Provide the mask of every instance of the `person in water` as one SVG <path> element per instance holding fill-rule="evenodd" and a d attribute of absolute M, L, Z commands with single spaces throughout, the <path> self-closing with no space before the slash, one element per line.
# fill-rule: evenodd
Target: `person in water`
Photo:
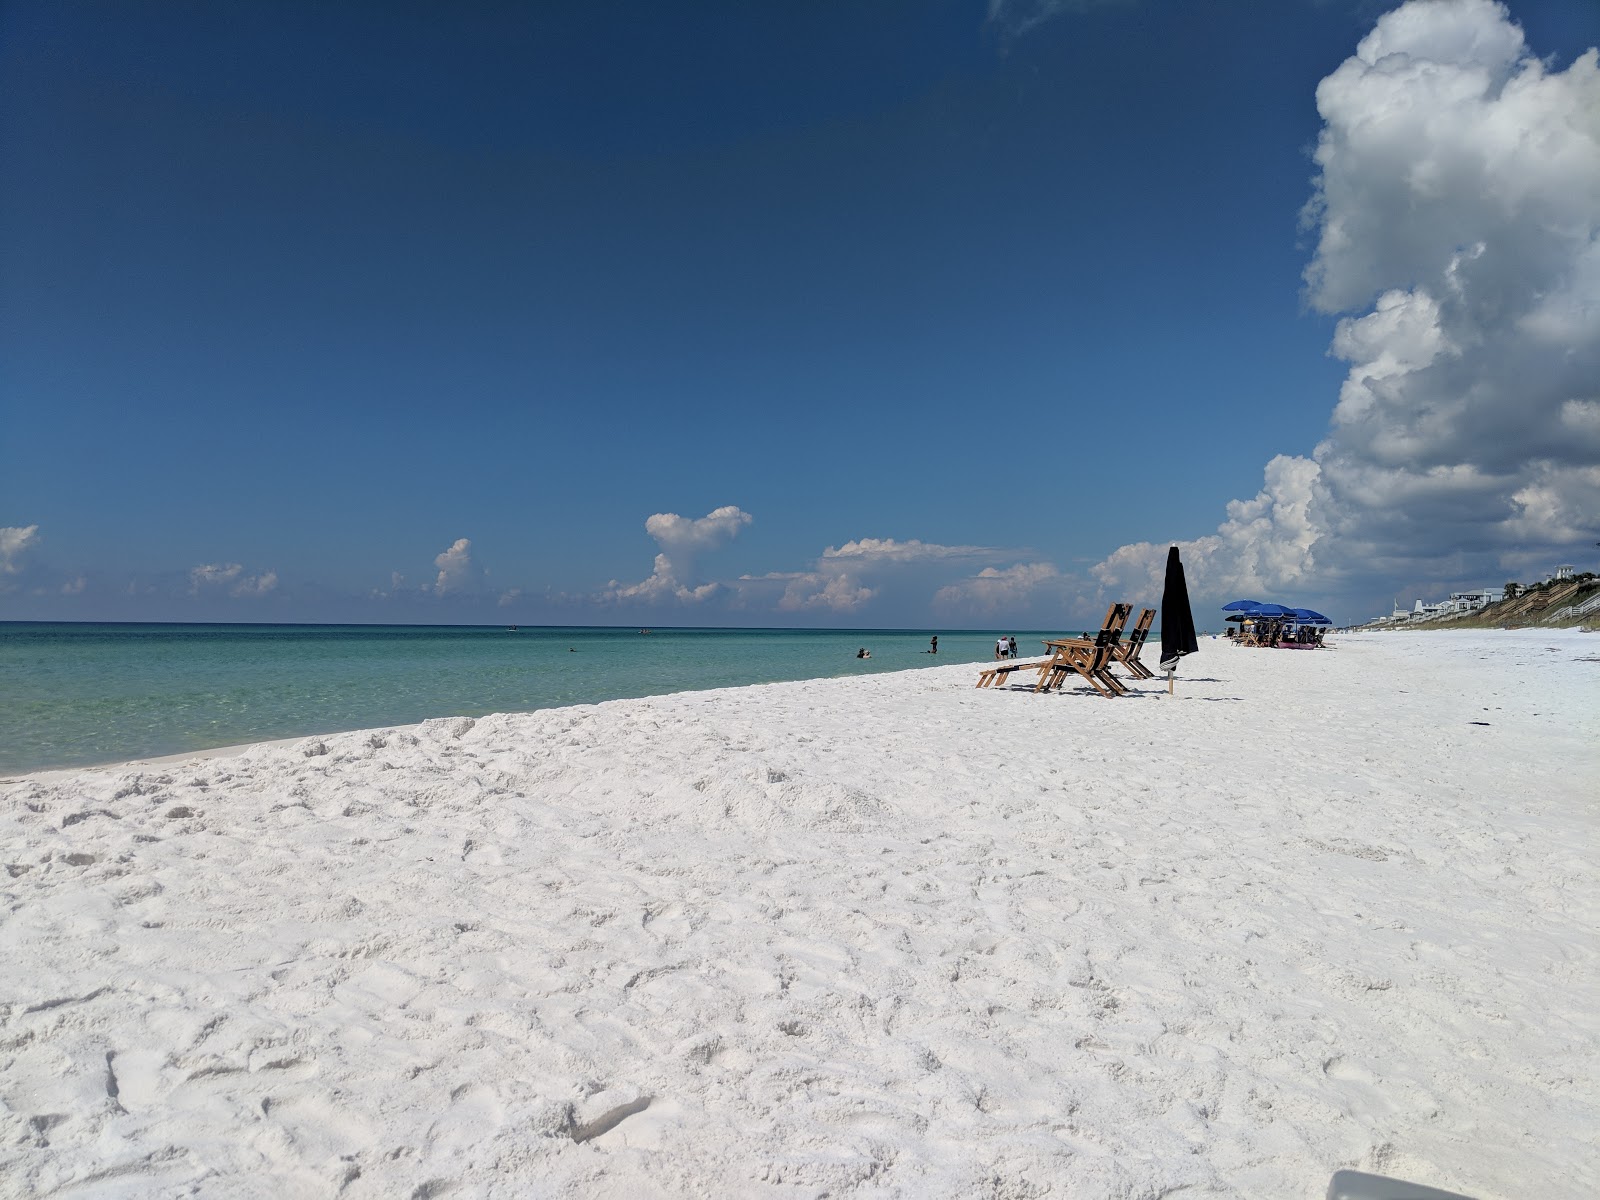
<path fill-rule="evenodd" d="M 937 635 L 933 635 L 930 640 L 930 649 L 928 653 L 936 655 L 938 651 L 938 639 Z"/>
<path fill-rule="evenodd" d="M 870 651 L 864 648 L 859 648 L 856 657 L 859 659 L 869 659 L 871 656 Z"/>

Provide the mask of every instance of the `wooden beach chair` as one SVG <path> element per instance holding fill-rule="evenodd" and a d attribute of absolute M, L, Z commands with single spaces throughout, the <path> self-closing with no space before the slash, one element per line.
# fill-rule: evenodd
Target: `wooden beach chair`
<path fill-rule="evenodd" d="M 1046 658 L 1027 662 L 1012 660 L 1005 660 L 983 670 L 976 686 L 980 688 L 1004 684 L 1013 672 L 1024 670 L 1042 670 L 1050 665 L 1052 658 Z"/>
<path fill-rule="evenodd" d="M 1035 691 L 1046 691 L 1061 687 L 1070 675 L 1079 675 L 1104 697 L 1111 698 L 1126 694 L 1127 688 L 1109 672 L 1132 606 L 1123 602 L 1110 605 L 1103 628 L 1094 639 L 1068 639 L 1046 641 L 1055 653 L 1043 672 Z"/>
<path fill-rule="evenodd" d="M 1028 670 L 1045 671 L 1055 662 L 1056 648 L 1069 643 L 1086 646 L 1094 644 L 1097 639 L 1060 639 L 1046 640 L 1044 644 L 1050 651 L 1050 657 L 1028 661 L 1003 660 L 982 670 L 976 685 L 979 688 L 999 686 L 1005 683 L 1014 672 Z M 1099 637 L 1106 637 L 1117 606 L 1113 605 L 1107 614 L 1107 625 L 1103 627 Z"/>
<path fill-rule="evenodd" d="M 1125 641 L 1119 642 L 1113 651 L 1114 659 L 1126 667 L 1137 679 L 1149 679 L 1155 676 L 1141 663 L 1139 655 L 1147 639 L 1156 614 L 1156 609 L 1144 608 L 1134 629 Z"/>

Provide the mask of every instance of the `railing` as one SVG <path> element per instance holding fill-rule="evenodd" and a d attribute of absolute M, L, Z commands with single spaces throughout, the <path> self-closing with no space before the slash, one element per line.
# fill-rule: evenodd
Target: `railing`
<path fill-rule="evenodd" d="M 1600 608 L 1600 591 L 1581 603 L 1567 605 L 1541 618 L 1540 624 L 1553 624 L 1563 621 L 1583 616 Z"/>

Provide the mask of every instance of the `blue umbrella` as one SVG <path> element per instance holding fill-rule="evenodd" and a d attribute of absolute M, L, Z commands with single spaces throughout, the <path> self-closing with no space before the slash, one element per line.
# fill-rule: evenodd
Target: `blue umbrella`
<path fill-rule="evenodd" d="M 1302 608 L 1295 608 L 1292 612 L 1301 624 L 1332 624 L 1331 619 L 1313 610 Z"/>
<path fill-rule="evenodd" d="M 1235 611 L 1246 612 L 1253 611 L 1260 607 L 1260 602 L 1240 599 L 1223 606 L 1223 611 Z"/>
<path fill-rule="evenodd" d="M 1273 617 L 1294 616 L 1294 611 L 1284 606 L 1273 603 L 1265 603 L 1258 606 L 1252 611 L 1254 615 Z"/>

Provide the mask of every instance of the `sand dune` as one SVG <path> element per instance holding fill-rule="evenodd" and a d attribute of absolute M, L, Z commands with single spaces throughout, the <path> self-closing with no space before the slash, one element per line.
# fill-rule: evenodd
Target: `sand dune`
<path fill-rule="evenodd" d="M 1350 1165 L 1488 1197 L 1600 1194 L 1595 834 L 1600 637 L 1561 633 L 1349 635 L 1330 653 L 1245 652 L 1206 640 L 1170 700 L 1154 682 L 1126 700 L 974 690 L 974 666 L 699 693 L 332 736 L 217 758 L 32 777 L 0 787 L 0 1194 L 63 1196 L 994 1196 L 1157 1197 L 1172 1193 L 1319 1198 L 1333 1169 Z"/>

